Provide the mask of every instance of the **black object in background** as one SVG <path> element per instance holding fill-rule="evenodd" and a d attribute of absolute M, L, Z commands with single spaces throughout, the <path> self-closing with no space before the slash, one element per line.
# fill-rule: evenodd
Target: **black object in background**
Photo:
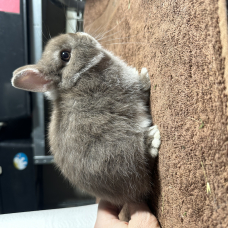
<path fill-rule="evenodd" d="M 4 122 L 5 123 L 1 126 L 0 127 L 0 142 L 5 140 L 20 139 L 27 139 L 31 138 L 31 131 L 32 127 L 31 118 L 20 118 L 18 119 L 12 119 L 8 121 Z"/>
<path fill-rule="evenodd" d="M 20 14 L 4 12 L 0 12 L 0 54 L 1 58 L 0 63 L 0 133 L 0 213 L 10 213 L 35 210 L 37 209 L 36 202 L 36 183 L 35 167 L 33 163 L 33 151 L 31 137 L 32 124 L 31 119 L 30 93 L 22 90 L 16 89 L 11 85 L 12 72 L 16 69 L 28 63 L 27 42 L 27 34 L 28 36 L 27 25 L 26 0 L 20 0 Z M 21 155 L 28 159 L 28 163 L 24 169 L 17 169 L 14 165 L 14 159 L 16 155 L 20 156 Z M 25 161 L 21 161 L 21 165 L 23 166 Z"/>
<path fill-rule="evenodd" d="M 6 121 L 12 119 L 29 116 L 30 114 L 29 93 L 12 87 L 11 82 L 12 72 L 19 67 L 27 64 L 27 37 L 26 6 L 26 0 L 20 0 L 20 14 L 16 14 L 3 12 L 0 12 L 0 35 L 1 39 L 0 46 L 0 57 L 1 55 L 0 67 L 0 122 Z"/>
<path fill-rule="evenodd" d="M 36 200 L 35 175 L 35 167 L 33 163 L 33 156 L 32 145 L 31 140 L 14 140 L 8 141 L 0 142 L 0 165 L 2 173 L 0 175 L 0 198 L 1 206 L 0 213 L 13 213 L 17 212 L 32 211 L 37 209 Z M 15 158 L 20 159 L 19 164 L 15 166 Z"/>

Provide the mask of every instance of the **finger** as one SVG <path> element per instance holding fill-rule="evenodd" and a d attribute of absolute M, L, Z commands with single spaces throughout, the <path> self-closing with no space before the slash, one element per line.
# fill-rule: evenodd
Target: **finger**
<path fill-rule="evenodd" d="M 134 224 L 135 225 L 131 227 L 141 227 L 154 228 L 158 228 L 160 227 L 158 222 L 156 218 L 150 211 L 148 207 L 145 203 L 135 204 L 137 203 L 132 203 L 130 204 L 129 205 L 129 210 L 131 218 L 129 225 L 130 226 Z"/>
<path fill-rule="evenodd" d="M 120 221 L 118 218 L 119 210 L 120 212 L 119 208 L 113 205 L 108 202 L 101 200 L 98 207 L 98 211 L 97 218 L 95 226 L 95 228 L 127 228 L 127 223 Z"/>
<path fill-rule="evenodd" d="M 102 216 L 103 217 L 105 216 L 106 218 L 113 219 L 118 219 L 118 215 L 120 210 L 119 209 L 119 208 L 106 201 L 102 200 L 101 200 L 98 207 L 98 216 Z"/>
<path fill-rule="evenodd" d="M 127 204 L 129 205 L 129 210 L 131 217 L 133 217 L 140 213 L 144 212 L 148 212 L 151 213 L 149 207 L 145 204 L 147 203 L 131 203 Z"/>

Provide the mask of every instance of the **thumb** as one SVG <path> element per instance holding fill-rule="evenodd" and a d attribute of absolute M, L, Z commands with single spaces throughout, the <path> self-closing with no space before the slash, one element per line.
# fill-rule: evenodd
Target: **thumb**
<path fill-rule="evenodd" d="M 129 227 L 135 228 L 133 227 L 148 228 L 160 228 L 160 226 L 156 218 L 150 211 L 148 207 L 145 203 L 135 204 L 137 203 L 133 203 L 129 204 L 129 210 L 131 218 L 131 219 L 129 222 Z"/>
<path fill-rule="evenodd" d="M 128 227 L 126 223 L 121 221 L 118 219 L 118 215 L 120 211 L 119 208 L 113 205 L 106 201 L 101 200 L 98 207 L 97 219 L 94 228 L 126 228 Z"/>

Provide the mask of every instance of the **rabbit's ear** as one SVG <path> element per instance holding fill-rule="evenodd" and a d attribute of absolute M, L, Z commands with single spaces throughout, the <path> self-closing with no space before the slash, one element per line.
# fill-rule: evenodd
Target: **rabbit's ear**
<path fill-rule="evenodd" d="M 17 88 L 29 91 L 36 92 L 44 92 L 48 91 L 51 84 L 52 84 L 50 80 L 46 80 L 44 75 L 36 68 L 36 65 L 29 65 L 27 66 L 26 66 L 19 68 L 13 72 L 13 76 L 11 80 L 13 86 Z"/>

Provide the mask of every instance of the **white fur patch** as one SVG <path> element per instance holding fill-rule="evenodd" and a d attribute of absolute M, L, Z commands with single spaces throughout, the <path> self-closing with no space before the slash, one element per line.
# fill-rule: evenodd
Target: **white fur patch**
<path fill-rule="evenodd" d="M 145 128 L 147 128 L 150 124 L 151 126 L 151 120 L 145 117 L 139 117 L 140 121 L 139 120 L 140 124 L 140 127 Z"/>
<path fill-rule="evenodd" d="M 150 151 L 150 153 L 153 158 L 156 157 L 157 157 L 158 153 L 158 149 L 156 148 L 151 148 Z"/>
<path fill-rule="evenodd" d="M 154 135 L 155 140 L 156 139 L 160 139 L 160 134 L 159 129 Z"/>
<path fill-rule="evenodd" d="M 146 77 L 149 78 L 149 76 L 147 68 L 145 68 L 145 67 L 141 69 L 141 75 L 142 77 Z"/>
<path fill-rule="evenodd" d="M 149 132 L 148 136 L 152 138 L 151 146 L 150 151 L 150 153 L 152 157 L 156 157 L 158 153 L 158 148 L 159 148 L 161 143 L 160 138 L 160 132 L 157 126 L 155 125 L 149 128 Z"/>
<path fill-rule="evenodd" d="M 150 133 L 149 131 L 149 136 L 154 137 L 155 134 L 158 130 L 157 126 L 155 125 L 149 128 Z"/>
<path fill-rule="evenodd" d="M 147 113 L 147 107 L 141 102 L 139 102 L 137 106 L 138 106 L 137 109 L 138 113 L 137 120 L 138 118 L 138 123 L 141 128 L 146 128 L 150 126 L 151 124 L 151 118 Z"/>
<path fill-rule="evenodd" d="M 129 85 L 139 82 L 140 78 L 139 77 L 138 71 L 135 68 L 129 67 L 124 71 L 124 74 L 122 76 L 126 85 Z"/>
<path fill-rule="evenodd" d="M 154 138 L 152 142 L 152 146 L 155 148 L 159 148 L 161 142 L 160 139 L 156 139 Z"/>
<path fill-rule="evenodd" d="M 45 97 L 49 100 L 52 100 L 53 101 L 57 99 L 57 92 L 54 90 L 50 91 L 44 92 Z"/>
<path fill-rule="evenodd" d="M 53 55 L 55 62 L 59 62 L 60 60 L 60 55 L 59 50 L 58 50 L 54 52 Z"/>

